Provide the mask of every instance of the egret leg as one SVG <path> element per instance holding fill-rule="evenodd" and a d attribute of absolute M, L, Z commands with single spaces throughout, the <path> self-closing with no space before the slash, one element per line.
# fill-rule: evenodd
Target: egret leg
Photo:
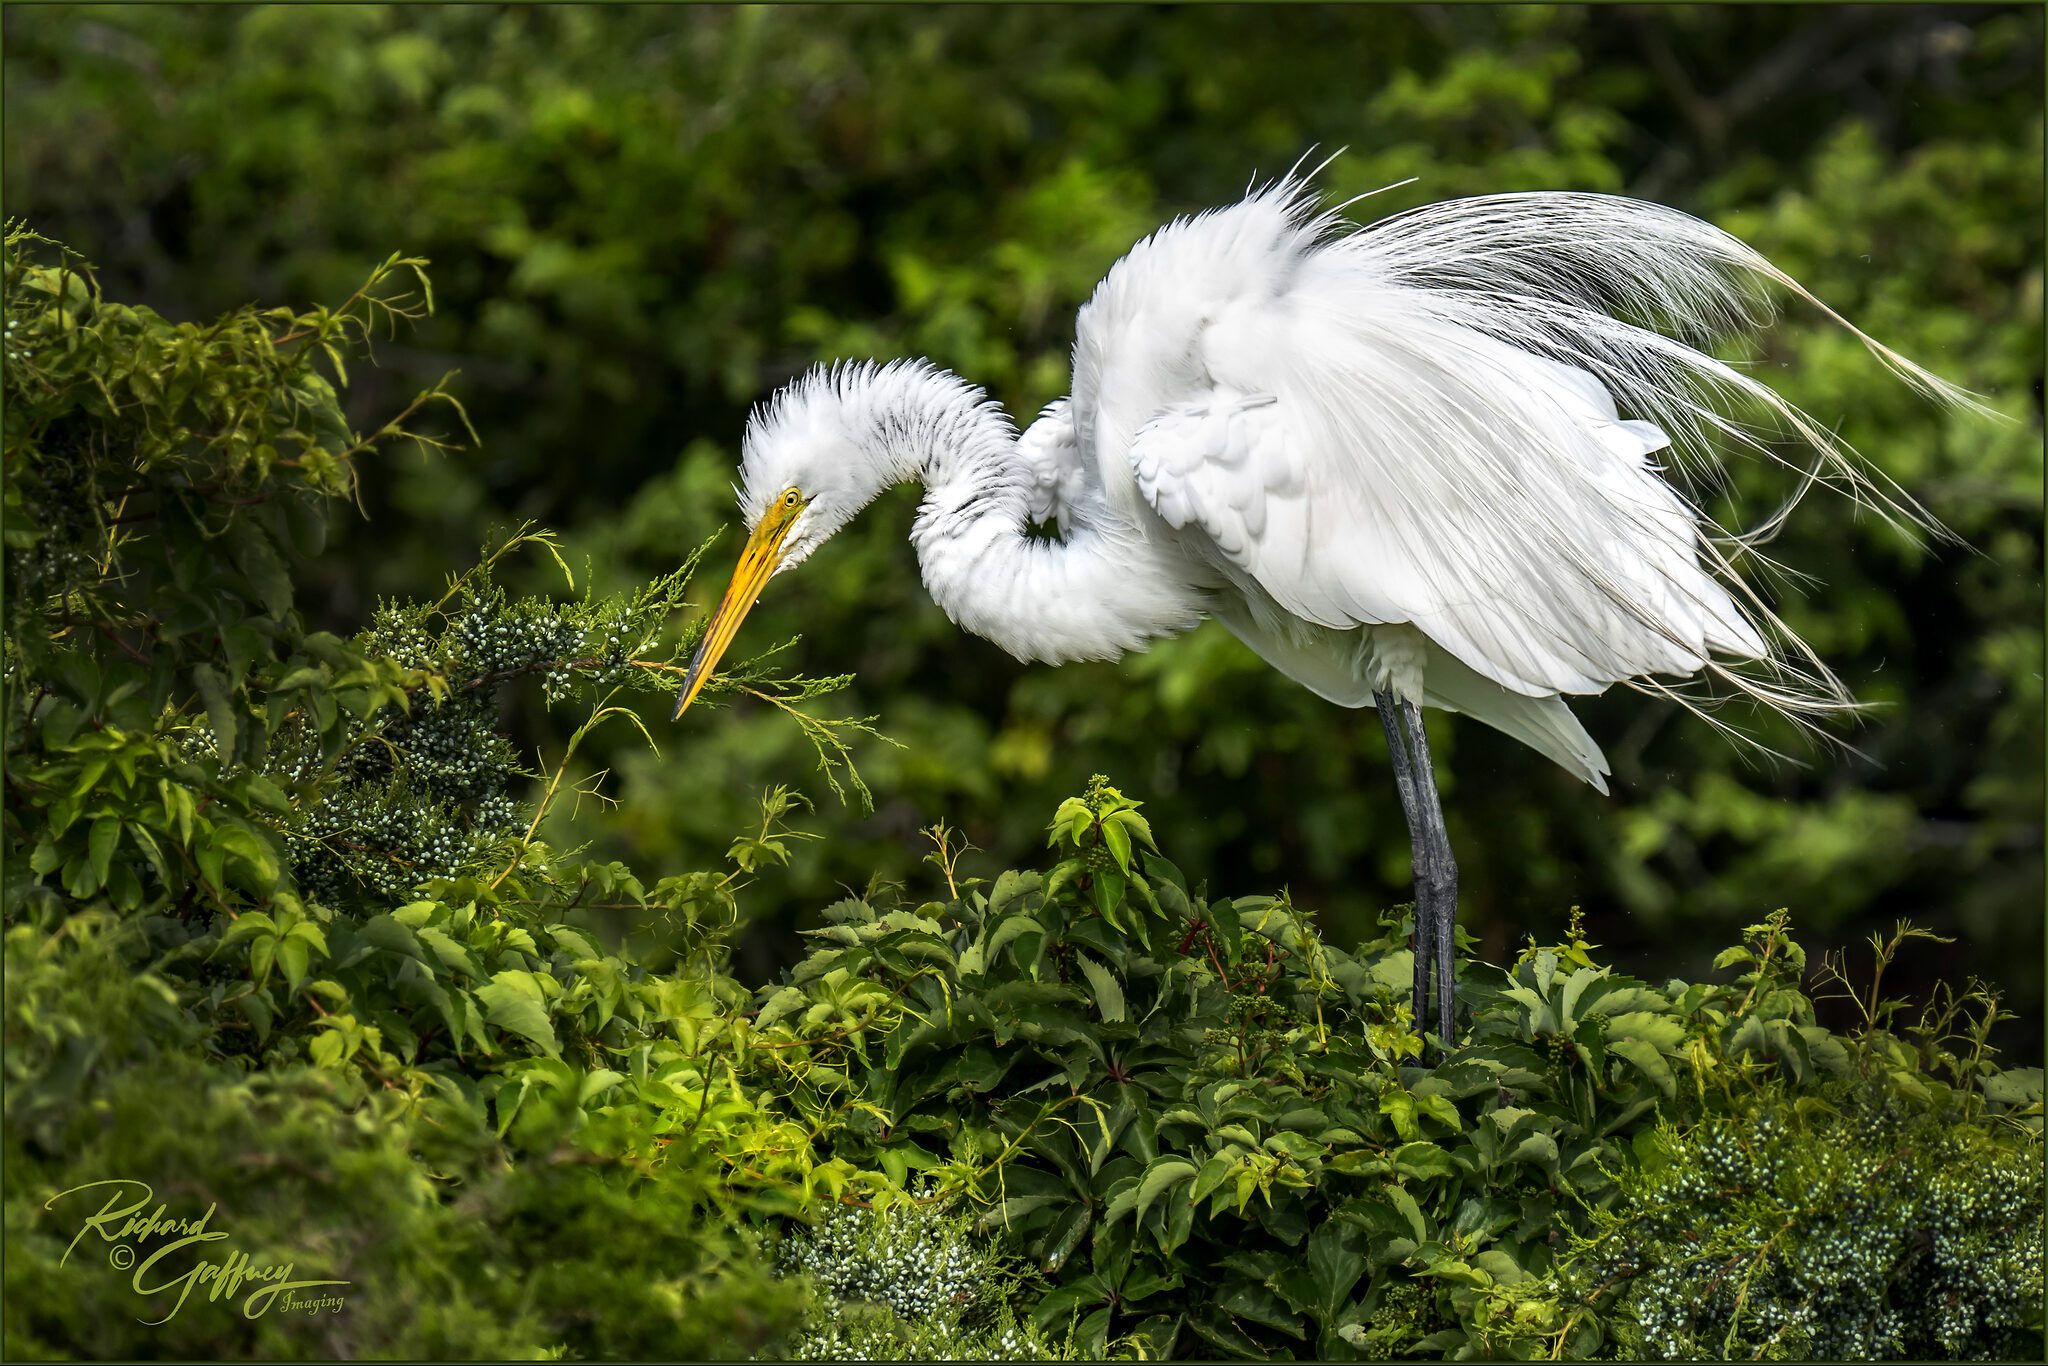
<path fill-rule="evenodd" d="M 1432 945 L 1435 959 L 1437 1031 L 1448 1047 L 1453 1036 L 1455 924 L 1458 889 L 1458 872 L 1436 786 L 1421 708 L 1412 702 L 1403 702 L 1403 714 L 1410 740 L 1414 782 L 1422 836 L 1430 847 L 1427 877 L 1431 885 L 1431 902 L 1435 922 Z"/>
<path fill-rule="evenodd" d="M 1424 1032 L 1431 998 L 1430 983 L 1436 954 L 1435 943 L 1437 920 L 1433 879 L 1430 873 L 1434 850 L 1423 824 L 1415 767 L 1403 735 L 1400 715 L 1403 705 L 1388 691 L 1375 692 L 1375 706 L 1384 728 L 1398 792 L 1411 839 L 1411 869 L 1415 892 L 1414 964 L 1412 1017 L 1417 1033 Z"/>

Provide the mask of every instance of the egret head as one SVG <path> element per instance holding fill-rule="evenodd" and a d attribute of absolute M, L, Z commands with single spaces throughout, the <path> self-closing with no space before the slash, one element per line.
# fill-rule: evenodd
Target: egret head
<path fill-rule="evenodd" d="M 705 684 L 770 577 L 803 561 L 892 481 L 860 445 L 857 415 L 848 411 L 846 371 L 817 369 L 788 385 L 751 416 L 742 441 L 740 508 L 750 532 L 732 580 L 712 616 L 687 672 L 674 715 L 679 718 Z"/>

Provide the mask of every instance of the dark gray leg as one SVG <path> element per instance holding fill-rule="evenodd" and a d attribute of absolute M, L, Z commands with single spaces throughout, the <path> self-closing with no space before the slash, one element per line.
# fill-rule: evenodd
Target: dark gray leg
<path fill-rule="evenodd" d="M 1448 1047 L 1451 1043 L 1454 996 L 1455 919 L 1458 890 L 1458 873 L 1436 787 L 1421 710 L 1415 703 L 1403 703 L 1403 713 L 1410 740 L 1420 826 L 1430 849 L 1428 872 L 1435 925 L 1433 933 L 1436 973 L 1437 1032 Z"/>
<path fill-rule="evenodd" d="M 1411 862 L 1415 893 L 1414 963 L 1412 1017 L 1418 1035 L 1425 1032 L 1432 995 L 1430 989 L 1433 965 L 1437 957 L 1435 938 L 1438 918 L 1434 902 L 1434 880 L 1431 875 L 1434 849 L 1424 826 L 1415 767 L 1403 736 L 1399 714 L 1403 706 L 1390 691 L 1375 692 L 1375 706 L 1384 728 L 1397 787 L 1411 839 Z"/>

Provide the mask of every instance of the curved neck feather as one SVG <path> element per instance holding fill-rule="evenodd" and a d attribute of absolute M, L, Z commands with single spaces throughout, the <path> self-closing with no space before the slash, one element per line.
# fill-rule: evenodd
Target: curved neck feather
<path fill-rule="evenodd" d="M 841 386 L 846 431 L 888 484 L 918 480 L 926 489 L 911 535 L 927 590 L 952 621 L 1029 662 L 1112 658 L 1193 626 L 1201 615 L 1201 592 L 1185 582 L 1187 568 L 1100 505 L 1076 510 L 1072 532 L 1063 540 L 1036 539 L 1028 530 L 1032 472 L 1019 456 L 1016 430 L 1004 411 L 979 388 L 947 372 L 924 366 L 898 365 L 865 372 Z"/>

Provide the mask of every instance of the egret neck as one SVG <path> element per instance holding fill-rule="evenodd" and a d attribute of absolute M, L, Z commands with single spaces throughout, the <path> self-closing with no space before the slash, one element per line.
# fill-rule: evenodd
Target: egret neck
<path fill-rule="evenodd" d="M 1020 456 L 1014 424 L 980 388 L 925 362 L 900 362 L 819 370 L 784 391 L 749 424 L 744 457 L 750 537 L 730 587 L 714 612 L 678 699 L 678 717 L 700 691 L 769 577 L 796 564 L 889 486 L 918 481 L 926 488 L 910 535 L 928 592 L 952 621 L 1030 663 L 1114 658 L 1199 623 L 1213 576 L 1141 533 L 1132 515 L 1110 507 L 1097 491 L 1072 512 L 1064 539 L 1037 537 L 1030 532 L 1032 470 Z"/>

